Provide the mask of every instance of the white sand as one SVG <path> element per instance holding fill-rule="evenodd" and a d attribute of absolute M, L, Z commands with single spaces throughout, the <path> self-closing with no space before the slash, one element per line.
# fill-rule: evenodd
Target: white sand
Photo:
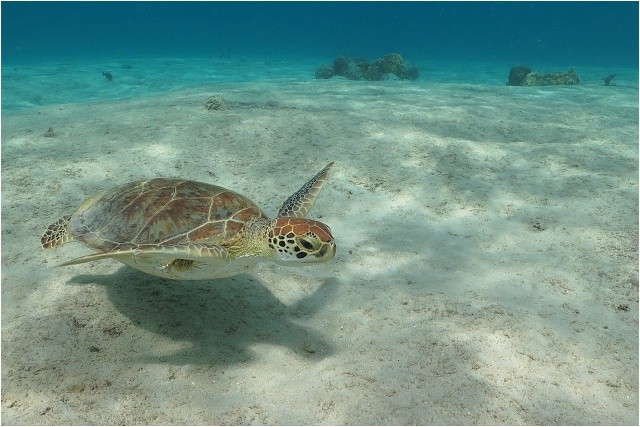
<path fill-rule="evenodd" d="M 117 75 L 113 87 L 134 98 L 45 106 L 4 113 L 2 120 L 2 423 L 28 424 L 638 424 L 638 92 L 630 84 L 604 88 L 595 79 L 573 88 L 514 88 L 503 85 L 509 68 L 494 70 L 500 81 L 482 84 L 425 76 L 418 82 L 317 81 L 303 77 L 227 83 L 221 81 L 141 97 Z M 40 248 L 40 235 L 46 226 L 101 189 L 138 178 L 158 176 L 180 177 L 216 183 L 246 194 L 273 215 L 283 200 L 331 160 L 336 164 L 310 216 L 331 225 L 339 251 L 333 263 L 298 269 L 261 263 L 254 275 L 207 282 L 168 282 L 110 261 L 54 269 L 54 264 L 91 252 L 79 243 L 48 252 Z M 3 98 L 13 106 L 28 107 L 38 92 L 37 79 L 19 95 L 3 86 Z M 203 103 L 214 94 L 227 101 L 228 110 L 206 111 Z M 101 90 L 93 89 L 97 99 L 110 88 L 100 79 Z M 600 70 L 577 72 L 599 77 Z M 50 126 L 56 136 L 43 136 Z"/>

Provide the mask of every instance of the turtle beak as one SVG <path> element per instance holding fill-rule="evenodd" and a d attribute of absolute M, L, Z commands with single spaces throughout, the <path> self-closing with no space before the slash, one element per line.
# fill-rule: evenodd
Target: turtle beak
<path fill-rule="evenodd" d="M 316 252 L 310 253 L 306 256 L 298 260 L 304 263 L 317 263 L 330 261 L 334 258 L 336 251 L 336 244 L 332 241 L 327 242 L 323 242 L 320 247 Z"/>
<path fill-rule="evenodd" d="M 336 251 L 336 247 L 335 242 L 331 241 L 332 242 L 325 243 L 320 249 L 317 256 L 320 259 L 328 261 L 334 258 Z"/>

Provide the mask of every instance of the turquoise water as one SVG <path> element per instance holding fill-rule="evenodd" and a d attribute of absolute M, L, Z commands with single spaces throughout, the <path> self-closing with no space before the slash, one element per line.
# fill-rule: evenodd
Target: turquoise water
<path fill-rule="evenodd" d="M 124 3 L 4 2 L 2 6 L 2 107 L 4 112 L 58 103 L 97 101 L 104 99 L 123 99 L 219 82 L 242 82 L 260 80 L 313 80 L 315 68 L 341 54 L 363 56 L 371 60 L 396 51 L 421 69 L 418 82 L 471 82 L 483 84 L 504 84 L 510 66 L 527 65 L 536 71 L 547 72 L 575 67 L 585 83 L 599 84 L 603 75 L 617 73 L 616 83 L 637 84 L 638 44 L 638 5 L 634 2 L 546 3 L 332 3 L 254 3 L 128 2 Z M 114 81 L 107 81 L 102 74 L 103 70 L 112 73 Z"/>
<path fill-rule="evenodd" d="M 636 66 L 638 61 L 638 6 L 636 2 L 452 2 L 415 3 L 395 2 L 249 2 L 231 3 L 209 2 L 53 2 L 2 3 L 2 63 L 37 62 L 47 59 L 59 60 L 139 56 L 237 56 L 247 55 L 291 57 L 296 56 L 333 56 L 341 53 L 375 57 L 394 51 L 417 60 L 454 58 L 538 63 L 571 62 L 591 65 Z"/>
<path fill-rule="evenodd" d="M 147 57 L 131 58 L 79 59 L 67 61 L 48 61 L 37 64 L 2 66 L 2 109 L 4 114 L 10 114 L 15 111 L 58 104 L 130 99 L 200 87 L 206 88 L 217 83 L 237 83 L 240 89 L 245 82 L 317 83 L 321 85 L 327 82 L 314 80 L 314 70 L 321 64 L 331 62 L 331 57 L 316 57 L 292 58 L 247 56 L 232 58 L 187 56 L 183 57 Z M 486 86 L 504 86 L 511 66 L 510 62 L 484 61 L 469 61 L 446 59 L 438 61 L 434 60 L 416 61 L 421 73 L 419 80 L 397 82 L 397 84 L 419 88 L 425 85 L 443 83 L 479 84 Z M 581 86 L 602 85 L 602 77 L 616 72 L 615 85 L 627 87 L 638 87 L 638 69 L 629 67 L 575 65 L 563 62 L 556 64 L 539 64 L 535 71 L 548 72 L 559 70 L 566 71 L 571 65 L 575 67 L 581 79 Z M 333 80 L 343 79 L 346 86 L 360 86 L 368 82 L 349 81 L 341 77 L 333 77 Z M 102 75 L 103 70 L 112 73 L 114 79 L 109 81 Z"/>

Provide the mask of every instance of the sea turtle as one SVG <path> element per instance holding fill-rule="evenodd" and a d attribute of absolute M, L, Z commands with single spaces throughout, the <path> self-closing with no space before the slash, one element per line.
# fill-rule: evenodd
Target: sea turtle
<path fill-rule="evenodd" d="M 304 218 L 314 203 L 333 163 L 330 163 L 284 202 L 276 219 L 270 219 L 249 199 L 237 193 L 215 185 L 187 180 L 159 178 L 132 182 L 100 193 L 84 202 L 73 214 L 62 218 L 48 227 L 41 239 L 43 248 L 54 248 L 75 240 L 98 252 L 63 263 L 62 266 L 110 258 L 147 273 L 168 279 L 193 280 L 222 278 L 246 272 L 260 261 L 266 260 L 292 265 L 328 261 L 334 257 L 336 248 L 329 226 L 320 222 Z"/>

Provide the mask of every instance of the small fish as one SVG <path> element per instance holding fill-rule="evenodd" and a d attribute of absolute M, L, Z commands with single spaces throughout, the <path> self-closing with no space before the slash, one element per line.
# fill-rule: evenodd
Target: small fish
<path fill-rule="evenodd" d="M 102 72 L 102 74 L 108 81 L 112 81 L 113 79 L 113 75 L 109 72 Z"/>

